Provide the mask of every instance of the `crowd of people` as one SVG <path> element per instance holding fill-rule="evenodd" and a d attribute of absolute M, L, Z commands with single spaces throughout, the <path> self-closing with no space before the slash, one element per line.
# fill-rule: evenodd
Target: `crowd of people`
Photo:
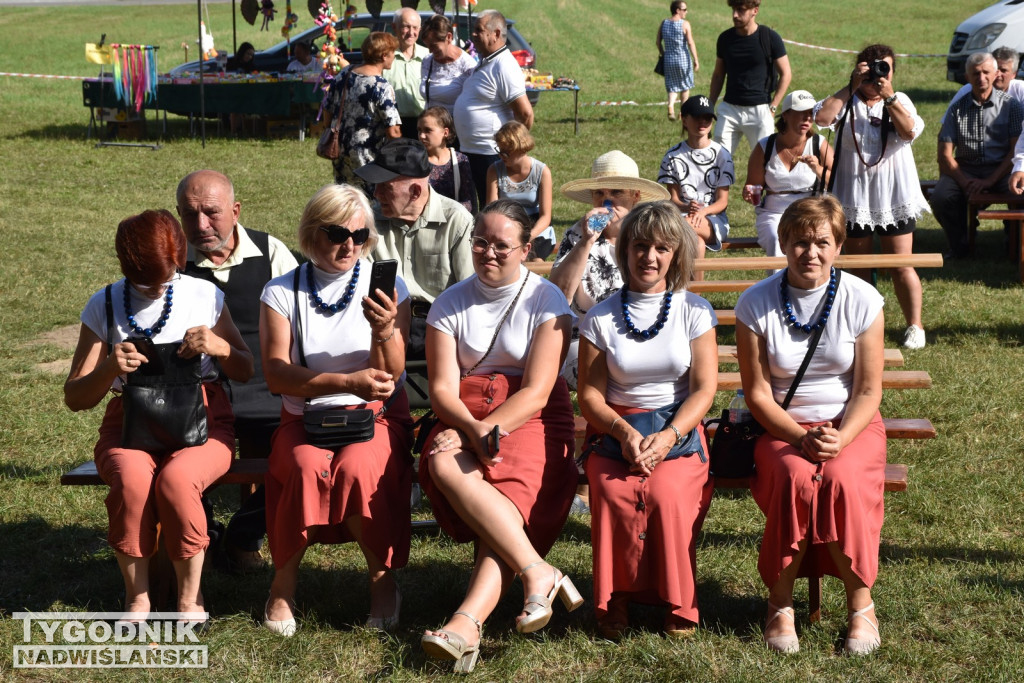
<path fill-rule="evenodd" d="M 926 209 L 910 146 L 924 126 L 907 94 L 894 89 L 896 54 L 881 44 L 858 53 L 849 81 L 823 100 L 789 87 L 790 68 L 781 38 L 757 24 L 759 0 L 731 0 L 734 26 L 720 36 L 710 95 L 688 95 L 697 61 L 685 2 L 675 0 L 657 38 L 666 55 L 666 88 L 681 95 L 682 141 L 666 153 L 656 182 L 641 177 L 636 162 L 618 149 L 597 157 L 588 176 L 561 185 L 561 195 L 588 207 L 557 245 L 551 225 L 551 169 L 533 157 L 532 114 L 518 67 L 504 44 L 505 20 L 491 9 L 478 15 L 471 38 L 481 62 L 470 67 L 444 16 L 428 20 L 421 49 L 419 13 L 398 12 L 394 35 L 373 32 L 363 44 L 364 64 L 339 75 L 330 99 L 346 123 L 334 180 L 309 199 L 295 227 L 301 265 L 278 239 L 239 224 L 241 205 L 226 174 L 202 169 L 183 177 L 175 198 L 180 223 L 168 210 L 147 210 L 120 222 L 114 244 L 124 278 L 93 294 L 82 313 L 80 337 L 65 388 L 67 407 L 83 411 L 109 398 L 94 453 L 98 472 L 109 486 L 109 538 L 125 583 L 125 612 L 142 621 L 151 610 L 148 564 L 160 536 L 175 567 L 180 612 L 202 614 L 201 568 L 210 543 L 203 491 L 229 469 L 237 436 L 242 457 L 268 458 L 266 484 L 235 513 L 223 541 L 239 567 L 256 562 L 266 534 L 274 573 L 261 624 L 279 636 L 293 636 L 298 627 L 295 597 L 303 555 L 311 543 L 356 543 L 366 560 L 370 600 L 368 627 L 392 631 L 399 623 L 403 592 L 394 572 L 409 562 L 413 424 L 405 389 L 407 361 L 427 362 L 432 417 L 419 426 L 419 478 L 439 524 L 456 542 L 474 542 L 474 563 L 464 597 L 441 627 L 422 634 L 423 652 L 471 672 L 479 658 L 482 627 L 518 576 L 525 598 L 514 628 L 528 634 L 549 624 L 557 598 L 571 611 L 585 602 L 570 577 L 544 560 L 569 516 L 581 466 L 590 484 L 594 611 L 601 636 L 617 640 L 630 625 L 630 602 L 661 607 L 668 637 L 688 637 L 698 625 L 696 543 L 713 491 L 704 421 L 717 390 L 717 318 L 709 303 L 686 288 L 705 249 L 718 249 L 729 232 L 727 208 L 739 135 L 752 144 L 743 199 L 756 206 L 758 240 L 768 254 L 785 256 L 786 266 L 743 293 L 736 306 L 737 359 L 749 411 L 765 431 L 756 442 L 753 496 L 767 520 L 757 566 L 769 597 L 762 639 L 771 650 L 799 650 L 792 591 L 797 576 L 836 575 L 844 583 L 849 614 L 845 651 L 867 655 L 882 643 L 870 590 L 877 579 L 886 451 L 880 406 L 884 328 L 882 297 L 864 279 L 834 268 L 839 249 L 866 254 L 877 232 L 884 252 L 910 253 L 915 222 Z M 969 90 L 951 104 L 938 137 L 942 179 L 931 204 L 957 255 L 963 255 L 965 195 L 982 188 L 1024 193 L 1024 148 L 1019 139 L 1024 110 L 1001 73 L 1000 54 L 968 60 Z M 908 348 L 924 347 L 920 283 L 912 268 L 893 272 Z M 177 419 L 143 413 L 154 404 L 187 399 L 194 410 Z M 575 460 L 572 389 L 589 426 L 584 447 Z M 525 263 L 556 253 L 549 279 L 533 274 Z M 836 130 L 834 147 L 812 129 L 812 122 Z"/>

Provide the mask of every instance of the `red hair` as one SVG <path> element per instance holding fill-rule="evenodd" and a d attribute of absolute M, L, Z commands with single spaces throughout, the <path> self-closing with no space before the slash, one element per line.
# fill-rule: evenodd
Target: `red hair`
<path fill-rule="evenodd" d="M 128 217 L 119 223 L 115 238 L 115 250 L 123 274 L 131 283 L 141 286 L 156 286 L 169 280 L 175 270 L 183 270 L 186 263 L 186 242 L 179 222 L 168 210 L 146 210 L 140 214 Z"/>

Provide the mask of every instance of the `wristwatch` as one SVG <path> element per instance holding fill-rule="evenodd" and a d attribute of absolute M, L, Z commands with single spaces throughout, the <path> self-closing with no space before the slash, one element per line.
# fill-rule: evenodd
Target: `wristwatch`
<path fill-rule="evenodd" d="M 897 96 L 895 93 L 889 97 L 885 98 L 883 102 L 886 107 L 890 106 L 897 101 Z"/>
<path fill-rule="evenodd" d="M 676 437 L 675 446 L 680 446 L 683 442 L 683 436 L 679 430 L 673 424 L 669 423 L 667 427 L 674 432 Z"/>
<path fill-rule="evenodd" d="M 777 106 L 775 105 L 770 105 L 770 107 L 769 107 L 772 114 L 776 113 L 777 109 Z"/>

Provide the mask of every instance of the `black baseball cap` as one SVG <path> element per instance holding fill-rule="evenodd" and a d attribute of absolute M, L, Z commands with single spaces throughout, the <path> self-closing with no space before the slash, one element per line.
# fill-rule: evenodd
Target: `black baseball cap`
<path fill-rule="evenodd" d="M 431 167 L 425 147 L 420 141 L 403 138 L 398 138 L 390 140 L 379 148 L 375 161 L 365 165 L 355 170 L 356 174 L 367 182 L 375 184 L 392 180 L 400 176 L 416 178 L 423 178 L 430 175 Z"/>
<path fill-rule="evenodd" d="M 708 97 L 704 95 L 691 95 L 681 107 L 681 116 L 711 116 L 717 119 L 714 109 Z"/>

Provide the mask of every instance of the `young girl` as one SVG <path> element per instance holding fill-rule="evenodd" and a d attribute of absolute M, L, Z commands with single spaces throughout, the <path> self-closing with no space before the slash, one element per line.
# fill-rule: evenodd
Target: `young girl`
<path fill-rule="evenodd" d="M 663 21 L 659 27 L 657 38 L 657 46 L 659 53 L 664 59 L 664 75 L 668 100 L 668 117 L 671 121 L 676 119 L 674 108 L 677 96 L 684 105 L 688 98 L 689 91 L 694 85 L 694 72 L 700 69 L 691 26 L 685 18 L 688 11 L 686 0 L 673 0 L 670 6 L 671 17 Z"/>
<path fill-rule="evenodd" d="M 418 118 L 418 137 L 426 149 L 432 168 L 428 181 L 431 187 L 440 194 L 460 202 L 471 213 L 476 214 L 476 197 L 468 159 L 465 155 L 449 147 L 454 140 L 454 123 L 450 112 L 443 107 L 435 106 L 426 109 Z"/>
<path fill-rule="evenodd" d="M 721 249 L 723 239 L 728 235 L 729 225 L 726 213 L 729 188 L 734 182 L 733 160 L 729 151 L 709 137 L 715 115 L 707 96 L 697 95 L 685 101 L 681 109 L 682 124 L 686 139 L 668 151 L 662 160 L 658 181 L 667 187 L 672 202 L 678 206 L 708 250 L 717 251 Z"/>
<path fill-rule="evenodd" d="M 534 140 L 526 126 L 516 121 L 510 121 L 501 127 L 494 135 L 501 159 L 488 168 L 486 202 L 489 203 L 498 199 L 511 199 L 522 205 L 534 223 L 531 232 L 532 249 L 530 253 L 531 260 L 542 261 L 554 250 L 556 236 L 551 224 L 552 210 L 552 179 L 550 171 L 545 164 L 527 155 L 535 146 Z"/>

